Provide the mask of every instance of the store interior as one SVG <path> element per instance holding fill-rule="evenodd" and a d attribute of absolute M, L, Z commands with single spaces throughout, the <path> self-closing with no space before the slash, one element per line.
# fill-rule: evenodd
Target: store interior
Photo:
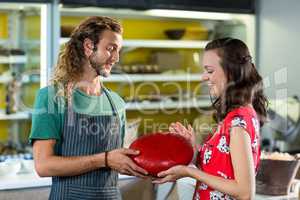
<path fill-rule="evenodd" d="M 298 67 L 299 60 L 298 51 L 300 30 L 298 24 L 300 4 L 297 0 L 291 0 L 287 3 L 276 0 L 254 0 L 244 4 L 197 6 L 172 3 L 153 3 L 154 7 L 147 8 L 139 1 L 134 5 L 104 1 L 89 1 L 85 4 L 74 1 L 32 1 L 0 2 L 0 94 L 0 157 L 0 199 L 47 199 L 50 190 L 51 178 L 40 178 L 35 172 L 31 146 L 28 142 L 31 125 L 31 116 L 34 111 L 34 101 L 39 89 L 48 85 L 60 50 L 69 39 L 71 32 L 81 21 L 90 16 L 110 16 L 120 21 L 123 27 L 123 45 L 118 63 L 114 65 L 110 77 L 103 79 L 104 85 L 119 94 L 126 103 L 126 116 L 127 120 L 124 147 L 128 147 L 138 137 L 149 134 L 168 131 L 169 124 L 177 121 L 186 125 L 191 124 L 194 128 L 198 144 L 202 143 L 204 139 L 216 126 L 207 85 L 201 81 L 203 71 L 202 58 L 205 45 L 211 40 L 222 37 L 238 38 L 247 44 L 252 55 L 253 61 L 264 80 L 265 91 L 270 102 L 268 111 L 269 121 L 261 130 L 261 148 L 266 152 L 281 152 L 276 155 L 287 162 L 285 169 L 273 163 L 274 171 L 270 170 L 270 163 L 264 166 L 257 182 L 255 199 L 297 199 L 299 194 L 300 176 L 297 153 L 300 153 L 300 115 Z M 119 183 L 123 199 L 185 199 L 192 199 L 195 180 L 186 178 L 173 183 L 158 185 L 152 184 L 151 181 L 120 175 Z M 287 181 L 280 178 L 282 189 L 271 188 L 260 182 L 266 177 L 275 175 L 277 171 L 286 175 Z M 4 164 L 7 160 L 13 160 L 10 166 Z"/>

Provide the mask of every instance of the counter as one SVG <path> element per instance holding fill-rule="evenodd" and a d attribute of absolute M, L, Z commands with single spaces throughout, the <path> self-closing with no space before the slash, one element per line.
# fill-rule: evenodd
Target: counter
<path fill-rule="evenodd" d="M 17 199 L 28 200 L 43 200 L 48 199 L 51 183 L 51 177 L 40 178 L 35 172 L 31 173 L 24 173 L 8 176 L 0 176 L 0 200 L 13 200 Z M 136 199 L 151 200 L 155 199 L 155 192 L 154 187 L 150 179 L 145 180 L 130 176 L 123 175 L 119 175 L 119 179 L 118 183 L 122 194 L 123 200 L 132 200 Z"/>
<path fill-rule="evenodd" d="M 150 179 L 144 180 L 135 177 L 124 175 L 119 175 L 119 184 L 122 195 L 124 200 L 133 200 L 137 199 L 150 200 L 154 199 L 159 200 L 169 199 L 172 200 L 191 200 L 194 190 L 195 180 L 189 178 L 185 178 L 178 180 L 176 184 L 168 183 L 160 185 L 155 188 Z M 10 176 L 0 176 L 0 188 L 1 200 L 7 200 L 19 198 L 21 195 L 23 200 L 32 199 L 38 200 L 39 199 L 46 199 L 49 195 L 51 183 L 51 178 L 47 177 L 43 178 L 39 177 L 35 172 L 31 173 L 21 173 L 16 175 Z M 256 195 L 255 200 L 298 200 L 298 191 L 288 196 L 278 196 Z"/>

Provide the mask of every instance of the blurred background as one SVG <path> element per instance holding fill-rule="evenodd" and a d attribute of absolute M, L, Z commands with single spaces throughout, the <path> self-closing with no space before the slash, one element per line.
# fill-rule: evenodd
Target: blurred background
<path fill-rule="evenodd" d="M 241 39 L 248 45 L 255 64 L 264 80 L 265 92 L 269 99 L 269 121 L 261 130 L 261 146 L 265 153 L 265 159 L 278 160 L 285 160 L 286 169 L 282 168 L 281 163 L 264 163 L 257 183 L 258 199 L 276 198 L 272 195 L 297 198 L 298 194 L 297 170 L 299 166 L 297 156 L 300 151 L 300 142 L 299 65 L 300 61 L 298 50 L 300 43 L 299 36 L 300 32 L 299 19 L 300 2 L 296 0 L 281 1 L 277 0 L 205 0 L 199 1 L 191 0 L 185 1 L 173 0 L 147 0 L 125 1 L 89 0 L 85 1 L 73 0 L 17 0 L 15 1 L 0 1 L 0 94 L 0 157 L 0 199 L 14 199 L 21 195 L 30 199 L 33 194 L 38 194 L 32 199 L 47 199 L 51 179 L 39 178 L 35 175 L 32 158 L 32 149 L 27 140 L 30 130 L 34 100 L 38 89 L 47 85 L 51 77 L 51 73 L 57 61 L 59 51 L 68 40 L 71 32 L 82 20 L 89 16 L 108 16 L 118 19 L 124 28 L 124 41 L 120 56 L 120 62 L 113 67 L 112 75 L 108 78 L 103 79 L 105 85 L 119 94 L 126 101 L 127 115 L 127 130 L 124 143 L 126 148 L 136 138 L 143 135 L 167 130 L 170 122 L 179 121 L 185 124 L 192 124 L 196 133 L 198 143 L 201 144 L 206 136 L 212 131 L 216 124 L 212 117 L 211 103 L 206 85 L 201 82 L 203 49 L 209 40 L 227 36 Z M 124 177 L 120 179 L 124 199 L 190 199 L 193 192 L 193 180 L 185 180 L 176 184 L 166 184 L 160 187 L 154 186 L 150 182 Z M 283 182 L 283 177 L 278 178 L 279 185 L 271 186 L 275 181 L 265 171 L 278 164 L 278 172 L 285 174 L 287 180 Z"/>

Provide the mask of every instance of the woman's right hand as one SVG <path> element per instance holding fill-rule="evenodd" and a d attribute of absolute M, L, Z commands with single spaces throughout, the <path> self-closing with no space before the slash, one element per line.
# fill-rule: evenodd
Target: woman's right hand
<path fill-rule="evenodd" d="M 169 132 L 173 134 L 177 134 L 183 137 L 188 141 L 190 142 L 193 147 L 194 151 L 195 153 L 197 149 L 196 146 L 196 138 L 194 132 L 194 131 L 191 125 L 189 124 L 187 128 L 180 123 L 181 122 L 177 122 L 175 123 L 171 123 L 169 127 Z"/>
<path fill-rule="evenodd" d="M 112 169 L 117 171 L 122 174 L 137 176 L 137 177 L 144 178 L 148 175 L 148 172 L 142 168 L 136 165 L 130 157 L 130 155 L 138 155 L 139 151 L 131 149 L 123 148 L 119 149 L 116 149 L 108 152 L 107 156 L 107 160 L 108 166 Z"/>

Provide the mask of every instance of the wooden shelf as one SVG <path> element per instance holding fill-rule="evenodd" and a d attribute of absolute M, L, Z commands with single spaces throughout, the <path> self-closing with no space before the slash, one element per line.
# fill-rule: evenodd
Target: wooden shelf
<path fill-rule="evenodd" d="M 0 112 L 0 120 L 25 120 L 30 119 L 30 113 L 28 112 L 19 112 L 11 114 L 5 114 L 3 110 L 1 111 Z"/>
<path fill-rule="evenodd" d="M 23 55 L 11 55 L 9 56 L 0 56 L 0 64 L 23 64 L 27 62 L 27 57 Z"/>
<path fill-rule="evenodd" d="M 184 101 L 171 101 L 151 102 L 144 102 L 126 103 L 126 110 L 158 110 L 167 109 L 179 109 L 194 108 L 209 107 L 211 106 L 211 102 L 210 100 L 205 98 L 206 99 L 195 99 Z"/>
<path fill-rule="evenodd" d="M 112 75 L 106 78 L 102 78 L 103 82 L 171 82 L 182 81 L 180 82 L 187 81 L 198 81 L 200 82 L 202 78 L 202 74 L 112 74 Z"/>
<path fill-rule="evenodd" d="M 123 47 L 134 48 L 179 48 L 196 49 L 200 49 L 205 47 L 208 42 L 209 41 L 191 40 L 123 40 Z M 69 39 L 70 38 L 61 38 L 60 40 L 60 44 L 62 44 L 66 43 Z"/>

